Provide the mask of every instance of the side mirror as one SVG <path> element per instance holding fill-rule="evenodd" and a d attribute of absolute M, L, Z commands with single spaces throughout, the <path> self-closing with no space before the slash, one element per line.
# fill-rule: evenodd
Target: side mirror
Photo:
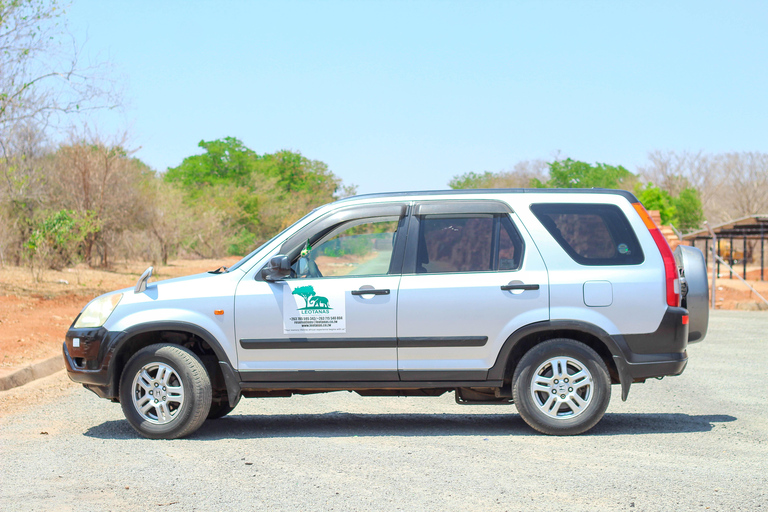
<path fill-rule="evenodd" d="M 279 281 L 290 275 L 291 271 L 291 264 L 289 258 L 284 255 L 277 255 L 270 259 L 269 263 L 261 270 L 261 277 L 266 281 Z"/>

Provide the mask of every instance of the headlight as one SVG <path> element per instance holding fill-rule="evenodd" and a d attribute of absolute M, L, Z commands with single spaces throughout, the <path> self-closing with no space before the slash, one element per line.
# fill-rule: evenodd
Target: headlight
<path fill-rule="evenodd" d="M 123 295 L 122 293 L 117 293 L 100 297 L 91 302 L 84 310 L 81 314 L 73 327 L 76 328 L 84 328 L 99 327 L 103 325 L 111 314 L 120 301 Z"/>

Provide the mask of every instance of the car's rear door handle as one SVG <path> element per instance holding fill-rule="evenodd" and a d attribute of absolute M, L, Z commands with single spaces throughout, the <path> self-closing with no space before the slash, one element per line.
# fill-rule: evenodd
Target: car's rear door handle
<path fill-rule="evenodd" d="M 500 289 L 506 291 L 513 290 L 537 290 L 540 288 L 539 284 L 511 284 L 507 285 L 502 285 Z"/>
<path fill-rule="evenodd" d="M 390 289 L 360 289 L 358 290 L 351 290 L 351 294 L 356 296 L 365 295 L 390 295 Z"/>

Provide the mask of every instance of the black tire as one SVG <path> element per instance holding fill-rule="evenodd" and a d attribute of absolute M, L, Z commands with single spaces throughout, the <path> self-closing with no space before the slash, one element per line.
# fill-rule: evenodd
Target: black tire
<path fill-rule="evenodd" d="M 121 376 L 119 395 L 122 409 L 127 420 L 138 433 L 145 437 L 155 439 L 173 439 L 187 436 L 199 428 L 205 420 L 211 407 L 212 390 L 209 376 L 199 358 L 193 352 L 183 347 L 174 345 L 154 344 L 139 350 L 128 362 Z"/>
<path fill-rule="evenodd" d="M 234 406 L 230 406 L 228 400 L 226 400 L 219 402 L 212 402 L 210 409 L 207 416 L 207 419 L 217 419 L 223 417 L 232 412 L 239 402 L 239 397 Z"/>
<path fill-rule="evenodd" d="M 533 347 L 521 359 L 515 370 L 512 382 L 513 399 L 520 414 L 526 423 L 539 432 L 550 435 L 576 435 L 589 430 L 601 420 L 608 406 L 611 390 L 609 373 L 604 362 L 592 348 L 575 340 L 562 338 L 547 341 Z"/>

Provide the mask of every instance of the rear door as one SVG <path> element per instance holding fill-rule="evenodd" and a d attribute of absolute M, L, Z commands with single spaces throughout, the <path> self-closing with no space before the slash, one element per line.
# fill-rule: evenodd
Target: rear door
<path fill-rule="evenodd" d="M 547 271 L 541 256 L 517 217 L 505 202 L 488 201 L 468 201 L 424 202 L 415 206 L 410 226 L 398 301 L 398 367 L 401 380 L 417 381 L 462 380 L 471 381 L 484 380 L 504 341 L 518 328 L 533 322 L 548 320 L 549 315 Z"/>

